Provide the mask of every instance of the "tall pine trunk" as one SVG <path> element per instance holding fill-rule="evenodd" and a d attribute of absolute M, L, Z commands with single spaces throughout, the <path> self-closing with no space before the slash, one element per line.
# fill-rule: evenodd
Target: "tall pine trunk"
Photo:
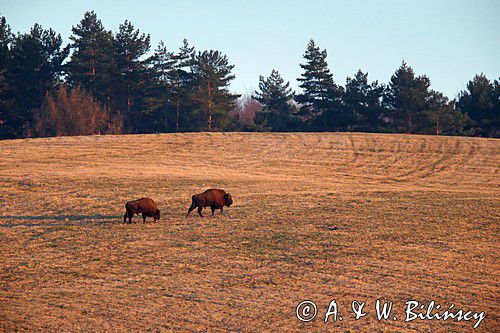
<path fill-rule="evenodd" d="M 211 131 L 212 127 L 213 118 L 212 117 L 212 110 L 213 104 L 211 98 L 211 87 L 209 79 L 207 82 L 208 102 L 207 100 L 208 116 L 208 130 Z"/>
<path fill-rule="evenodd" d="M 95 76 L 96 72 L 95 63 L 95 52 L 93 49 L 91 52 L 92 57 L 91 62 L 91 76 Z"/>
<path fill-rule="evenodd" d="M 176 132 L 179 132 L 179 115 L 180 103 L 180 99 L 181 98 L 177 97 L 176 106 Z"/>

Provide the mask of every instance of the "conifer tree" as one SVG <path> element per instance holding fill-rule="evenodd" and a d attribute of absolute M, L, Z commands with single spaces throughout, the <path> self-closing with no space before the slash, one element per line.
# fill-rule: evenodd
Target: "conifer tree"
<path fill-rule="evenodd" d="M 195 87 L 192 98 L 196 105 L 192 117 L 195 127 L 200 130 L 225 130 L 230 129 L 233 125 L 234 121 L 228 113 L 235 108 L 237 98 L 241 95 L 233 94 L 228 89 L 231 80 L 235 77 L 231 72 L 235 65 L 229 65 L 227 57 L 218 51 L 211 50 L 207 51 L 199 52 L 195 57 L 192 64 L 192 70 Z"/>
<path fill-rule="evenodd" d="M 426 132 L 430 134 L 440 135 L 444 134 L 453 135 L 461 134 L 465 123 L 467 122 L 468 117 L 455 108 L 454 103 L 449 101 L 448 98 L 441 93 L 433 90 L 431 90 L 429 96 L 427 104 L 427 109 L 425 112 L 427 119 L 431 124 Z"/>
<path fill-rule="evenodd" d="M 94 11 L 85 12 L 83 19 L 77 25 L 72 28 L 72 35 L 70 36 L 72 53 L 71 58 L 66 67 L 67 77 L 68 82 L 73 86 L 79 85 L 85 90 L 89 92 L 102 103 L 109 107 L 112 94 L 113 77 L 115 68 L 113 56 L 113 36 L 111 31 L 105 30 L 101 22 Z"/>
<path fill-rule="evenodd" d="M 274 131 L 292 131 L 297 130 L 300 120 L 295 113 L 297 112 L 296 106 L 292 105 L 294 93 L 293 93 L 289 82 L 285 83 L 278 71 L 273 70 L 267 79 L 260 75 L 259 82 L 259 90 L 255 92 L 254 100 L 255 99 L 262 104 L 262 108 L 255 115 L 255 122 L 257 126 Z"/>
<path fill-rule="evenodd" d="M 466 90 L 459 93 L 457 104 L 461 111 L 468 114 L 472 121 L 472 125 L 470 129 L 471 134 L 486 136 L 496 137 L 500 136 L 500 116 L 499 101 L 500 97 L 499 92 L 499 83 L 496 79 L 493 84 L 483 73 L 475 76 L 472 80 L 468 82 Z"/>
<path fill-rule="evenodd" d="M 153 118 L 149 125 L 151 130 L 155 131 L 168 132 L 173 130 L 172 126 L 175 120 L 171 111 L 171 103 L 172 94 L 171 83 L 172 79 L 171 76 L 175 63 L 172 53 L 168 51 L 164 43 L 161 40 L 153 55 L 147 61 L 150 65 L 147 69 L 147 74 L 144 83 L 144 95 L 145 109 L 149 110 L 153 114 Z"/>
<path fill-rule="evenodd" d="M 9 48 L 13 38 L 10 27 L 7 23 L 6 18 L 0 15 L 0 138 L 8 137 L 9 133 L 12 129 L 12 124 L 10 124 L 11 118 L 12 99 L 9 93 L 9 87 L 7 73 L 7 67 L 9 59 Z"/>
<path fill-rule="evenodd" d="M 19 34 L 13 38 L 8 52 L 6 70 L 7 93 L 9 101 L 9 110 L 1 117 L 6 118 L 3 131 L 3 135 L 10 137 L 30 136 L 30 130 L 34 123 L 34 116 L 33 111 L 41 107 L 45 94 L 52 92 L 60 82 L 60 75 L 62 71 L 62 63 L 67 55 L 67 48 L 62 48 L 62 38 L 51 29 L 45 30 L 38 24 L 34 24 L 29 33 Z"/>
<path fill-rule="evenodd" d="M 299 86 L 304 91 L 297 95 L 296 99 L 298 103 L 302 104 L 300 111 L 301 116 L 307 121 L 312 124 L 314 130 L 327 130 L 336 125 L 331 122 L 336 120 L 335 112 L 341 112 L 340 106 L 341 90 L 334 81 L 326 60 L 327 54 L 326 50 L 321 50 L 311 38 L 308 44 L 304 57 L 306 63 L 300 65 L 304 72 L 297 80 L 300 82 Z"/>
<path fill-rule="evenodd" d="M 156 115 L 154 123 L 162 125 L 154 127 L 155 129 L 168 132 L 183 130 L 188 122 L 187 116 L 192 110 L 191 103 L 189 99 L 193 88 L 192 76 L 190 69 L 194 54 L 194 47 L 190 47 L 187 40 L 183 40 L 183 44 L 180 48 L 178 53 L 169 52 L 163 42 L 160 42 L 152 57 L 148 61 L 150 64 L 149 71 L 150 75 L 146 82 L 147 87 L 145 92 L 148 109 L 155 110 Z"/>
<path fill-rule="evenodd" d="M 348 77 L 346 80 L 345 92 L 342 99 L 346 117 L 349 121 L 346 125 L 349 130 L 353 130 L 375 132 L 379 130 L 380 119 L 382 114 L 382 100 L 384 87 L 376 81 L 368 84 L 368 73 L 364 73 L 359 69 L 353 78 Z"/>
<path fill-rule="evenodd" d="M 188 114 L 189 104 L 188 100 L 193 91 L 193 76 L 190 70 L 191 66 L 193 63 L 195 54 L 194 47 L 189 46 L 188 40 L 184 39 L 178 53 L 172 56 L 175 63 L 171 72 L 170 71 L 171 83 L 170 87 L 175 111 L 175 131 L 179 131 L 185 127 L 183 123 L 187 122 L 186 115 Z"/>
<path fill-rule="evenodd" d="M 191 131 L 206 130 L 232 130 L 236 128 L 233 116 L 238 96 L 230 91 L 229 86 L 234 76 L 226 56 L 217 51 L 196 52 L 185 39 L 177 52 L 168 51 L 162 42 L 149 57 L 150 37 L 137 29 L 126 19 L 115 34 L 105 29 L 94 11 L 89 11 L 72 29 L 71 44 L 63 48 L 61 37 L 52 30 L 44 30 L 38 23 L 27 33 L 12 34 L 5 17 L 0 16 L 0 138 L 12 138 L 30 136 L 35 116 L 45 100 L 57 89 L 61 92 L 68 88 L 80 91 L 94 101 L 99 109 L 107 110 L 117 133 L 122 127 L 129 132 Z M 369 83 L 366 72 L 358 71 L 353 78 L 347 78 L 345 89 L 335 83 L 327 62 L 327 53 L 310 40 L 304 55 L 303 72 L 298 79 L 301 92 L 295 96 L 287 82 L 274 69 L 268 78 L 260 77 L 258 89 L 248 103 L 242 103 L 241 110 L 245 109 L 244 122 L 248 130 L 261 129 L 279 131 L 299 130 L 342 131 L 348 130 L 375 131 L 385 130 L 408 133 L 461 134 L 500 137 L 500 80 L 491 81 L 482 74 L 476 75 L 454 101 L 449 101 L 443 94 L 430 89 L 430 80 L 425 76 L 418 76 L 404 61 L 391 78 L 387 87 L 376 82 Z M 62 65 L 70 53 L 69 61 Z"/>
<path fill-rule="evenodd" d="M 397 70 L 391 78 L 384 99 L 385 108 L 383 113 L 390 121 L 393 127 L 396 132 L 413 133 L 420 131 L 425 127 L 427 103 L 429 95 L 430 80 L 425 76 L 415 76 L 413 69 L 403 61 L 401 66 Z"/>
<path fill-rule="evenodd" d="M 122 111 L 125 117 L 125 125 L 128 130 L 134 132 L 148 132 L 148 123 L 153 113 L 146 106 L 146 102 L 144 99 L 144 89 L 146 86 L 146 78 L 150 75 L 148 68 L 151 58 L 143 59 L 145 55 L 150 49 L 150 35 L 141 34 L 139 30 L 134 28 L 133 24 L 126 19 L 125 22 L 119 26 L 119 30 L 114 37 L 113 44 L 115 70 L 116 72 L 113 78 L 113 86 L 114 92 L 115 108 Z"/>

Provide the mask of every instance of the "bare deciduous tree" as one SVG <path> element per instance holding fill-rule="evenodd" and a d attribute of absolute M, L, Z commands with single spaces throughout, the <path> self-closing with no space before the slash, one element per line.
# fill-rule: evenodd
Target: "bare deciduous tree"
<path fill-rule="evenodd" d="M 245 125 L 253 125 L 254 121 L 255 113 L 261 109 L 262 105 L 249 94 L 243 96 L 239 99 L 236 108 L 230 114 L 237 117 L 240 124 Z"/>
<path fill-rule="evenodd" d="M 52 95 L 47 94 L 42 108 L 36 112 L 34 133 L 39 136 L 69 136 L 80 135 L 103 134 L 118 134 L 122 132 L 122 120 L 120 116 L 112 116 L 109 111 L 97 102 L 90 94 L 78 87 L 69 89 L 64 86 L 60 86 L 56 92 Z"/>

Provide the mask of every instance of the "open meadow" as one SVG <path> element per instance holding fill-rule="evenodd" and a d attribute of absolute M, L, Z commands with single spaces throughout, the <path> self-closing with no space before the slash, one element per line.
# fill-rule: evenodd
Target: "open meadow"
<path fill-rule="evenodd" d="M 491 332 L 500 330 L 500 248 L 500 140 L 481 138 L 341 133 L 187 133 L 173 134 L 70 137 L 0 141 L 0 331 L 29 330 L 69 331 L 264 331 L 401 332 L 472 331 L 473 322 L 404 320 L 404 304 L 408 299 L 428 303 L 433 299 L 447 309 L 452 302 L 456 308 L 486 312 L 486 317 L 476 331 Z M 192 195 L 208 188 L 222 188 L 232 194 L 235 204 L 212 217 L 208 208 L 201 219 L 195 212 L 186 218 Z M 157 224 L 134 217 L 134 224 L 123 224 L 124 202 L 143 197 L 152 197 L 161 209 L 162 218 Z M 298 302 L 312 299 L 318 306 L 318 315 L 312 322 L 299 322 L 295 312 Z M 375 300 L 393 301 L 396 319 L 378 321 L 373 313 Z M 343 320 L 324 322 L 326 308 L 331 300 L 337 300 Z M 367 316 L 355 321 L 350 306 L 352 300 L 366 301 Z"/>

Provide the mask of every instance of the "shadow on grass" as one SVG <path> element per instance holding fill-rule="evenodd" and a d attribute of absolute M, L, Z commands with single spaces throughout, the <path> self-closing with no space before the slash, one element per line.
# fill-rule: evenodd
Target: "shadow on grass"
<path fill-rule="evenodd" d="M 0 227 L 27 226 L 53 226 L 76 225 L 80 225 L 84 223 L 74 223 L 77 222 L 85 222 L 86 225 L 89 222 L 95 224 L 101 224 L 121 222 L 124 216 L 119 215 L 107 215 L 95 214 L 93 215 L 27 215 L 5 216 L 0 216 L 0 222 L 19 221 L 57 221 L 52 223 L 21 223 L 23 222 L 15 223 L 0 223 Z"/>

